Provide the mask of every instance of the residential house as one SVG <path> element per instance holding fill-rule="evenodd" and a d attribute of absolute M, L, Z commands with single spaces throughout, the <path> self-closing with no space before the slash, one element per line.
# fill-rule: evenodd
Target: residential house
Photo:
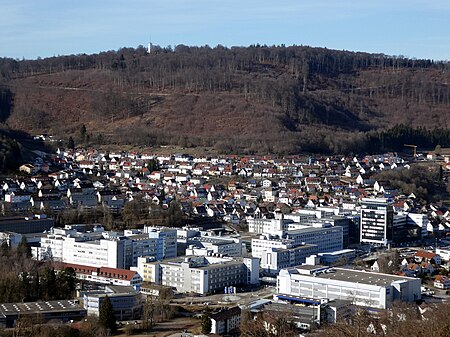
<path fill-rule="evenodd" d="M 435 278 L 434 282 L 434 286 L 437 288 L 444 289 L 450 289 L 450 278 L 447 277 L 442 275 L 437 275 Z"/>
<path fill-rule="evenodd" d="M 439 265 L 442 263 L 441 258 L 438 254 L 435 253 L 422 250 L 418 251 L 414 254 L 415 261 L 418 263 L 421 262 L 428 262 L 433 263 Z"/>
<path fill-rule="evenodd" d="M 234 331 L 240 326 L 241 316 L 241 311 L 240 307 L 236 306 L 235 307 L 227 308 L 222 309 L 218 312 L 211 314 L 210 318 L 212 324 L 211 329 L 211 333 L 219 335 L 224 335 Z"/>

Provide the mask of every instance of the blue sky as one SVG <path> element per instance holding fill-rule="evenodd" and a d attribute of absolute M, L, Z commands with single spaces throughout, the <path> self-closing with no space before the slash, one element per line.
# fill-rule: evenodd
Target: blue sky
<path fill-rule="evenodd" d="M 374 52 L 420 58 L 428 58 L 438 60 L 450 60 L 450 1 L 446 0 L 297 0 L 259 1 L 251 0 L 83 0 L 0 0 L 0 57 L 26 58 L 31 59 L 59 55 L 89 53 L 148 44 L 150 37 L 154 44 L 164 46 L 181 44 L 192 45 L 206 45 L 245 46 L 258 43 L 262 44 L 309 45 L 333 49 Z"/>

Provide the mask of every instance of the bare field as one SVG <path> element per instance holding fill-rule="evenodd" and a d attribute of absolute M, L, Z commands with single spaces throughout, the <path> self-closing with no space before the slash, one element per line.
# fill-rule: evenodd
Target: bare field
<path fill-rule="evenodd" d="M 157 323 L 150 332 L 143 332 L 133 333 L 132 336 L 144 337 L 164 337 L 179 332 L 185 332 L 183 331 L 198 333 L 200 332 L 201 321 L 198 319 L 187 317 L 178 317 L 165 322 Z M 116 335 L 121 337 L 128 336 L 125 331 L 126 327 L 121 327 Z"/>

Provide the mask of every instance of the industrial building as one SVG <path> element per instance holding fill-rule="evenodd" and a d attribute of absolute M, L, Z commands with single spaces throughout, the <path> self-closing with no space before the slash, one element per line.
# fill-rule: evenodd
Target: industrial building
<path fill-rule="evenodd" d="M 14 327 L 19 317 L 21 318 L 26 317 L 30 319 L 31 323 L 40 324 L 50 321 L 57 321 L 68 322 L 71 320 L 79 320 L 85 317 L 88 311 L 74 301 L 68 300 L 56 300 L 54 301 L 28 302 L 20 303 L 8 303 L 0 304 L 0 327 L 10 328 Z"/>
<path fill-rule="evenodd" d="M 371 272 L 322 266 L 303 265 L 298 267 L 283 269 L 277 278 L 277 293 L 282 294 L 300 296 L 311 298 L 335 299 L 350 300 L 354 304 L 359 306 L 383 309 L 390 307 L 395 300 L 407 302 L 412 302 L 421 299 L 421 280 L 417 278 L 404 277 Z"/>
<path fill-rule="evenodd" d="M 54 220 L 43 215 L 32 215 L 24 217 L 19 216 L 15 217 L 0 217 L 0 232 L 12 232 L 21 234 L 36 233 L 41 233 L 50 230 L 54 225 Z"/>

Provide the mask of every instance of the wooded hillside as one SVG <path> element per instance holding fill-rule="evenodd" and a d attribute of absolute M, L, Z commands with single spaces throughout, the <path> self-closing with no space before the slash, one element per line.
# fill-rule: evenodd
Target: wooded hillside
<path fill-rule="evenodd" d="M 150 55 L 143 47 L 122 49 L 93 55 L 76 55 L 55 57 L 30 61 L 24 60 L 0 59 L 1 88 L 0 117 L 12 128 L 32 133 L 47 132 L 67 139 L 70 134 L 80 143 L 111 143 L 141 145 L 173 144 L 183 146 L 212 146 L 222 152 L 283 154 L 302 151 L 339 153 L 346 152 L 397 150 L 406 142 L 424 146 L 450 146 L 450 65 L 446 62 L 391 57 L 381 54 L 357 53 L 299 46 L 204 47 L 190 47 L 179 45 L 172 49 L 154 46 Z M 81 125 L 86 126 L 86 134 L 80 135 Z"/>

